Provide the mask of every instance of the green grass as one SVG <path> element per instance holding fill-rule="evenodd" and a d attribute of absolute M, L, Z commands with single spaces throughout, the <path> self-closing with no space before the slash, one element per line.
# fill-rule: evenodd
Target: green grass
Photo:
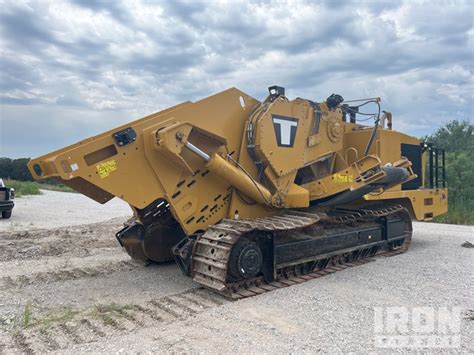
<path fill-rule="evenodd" d="M 64 185 L 60 184 L 55 185 L 51 184 L 41 183 L 29 181 L 22 181 L 6 179 L 4 182 L 6 186 L 15 189 L 15 196 L 17 197 L 29 195 L 37 195 L 41 194 L 40 189 L 47 190 L 65 192 L 76 192 L 68 187 Z"/>
<path fill-rule="evenodd" d="M 139 306 L 131 304 L 123 304 L 123 305 L 114 303 L 108 304 L 100 304 L 88 309 L 79 310 L 75 310 L 69 307 L 65 307 L 46 314 L 33 316 L 33 313 L 29 303 L 25 305 L 20 314 L 17 315 L 13 321 L 13 329 L 24 329 L 34 327 L 46 330 L 55 326 L 86 317 L 92 317 L 103 322 L 104 324 L 116 327 L 120 327 L 116 319 L 125 318 L 130 318 L 134 315 L 127 313 L 127 311 L 134 312 Z M 0 324 L 1 326 L 5 328 L 6 324 Z"/>
<path fill-rule="evenodd" d="M 50 313 L 43 316 L 34 316 L 29 302 L 24 307 L 20 315 L 14 318 L 12 324 L 14 329 L 24 329 L 32 327 L 36 327 L 40 328 L 44 330 L 50 328 L 59 324 L 63 324 L 71 320 L 75 319 L 76 316 L 79 315 L 79 311 L 66 307 L 54 313 Z"/>
<path fill-rule="evenodd" d="M 66 192 L 76 193 L 76 191 L 67 186 L 66 186 L 62 184 L 54 184 L 37 183 L 40 189 L 53 191 Z"/>
<path fill-rule="evenodd" d="M 16 197 L 28 195 L 38 195 L 41 193 L 39 189 L 40 189 L 39 185 L 35 182 L 23 181 L 9 180 L 5 180 L 4 182 L 7 187 L 14 188 L 15 190 L 15 195 Z"/>
<path fill-rule="evenodd" d="M 25 329 L 27 327 L 31 324 L 32 318 L 32 311 L 30 306 L 29 303 L 27 303 L 24 308 L 22 316 L 22 325 Z"/>
<path fill-rule="evenodd" d="M 35 325 L 35 320 L 33 316 L 33 311 L 31 306 L 28 301 L 19 312 L 10 319 L 2 318 L 0 320 L 0 329 L 25 329 L 34 325 Z"/>
<path fill-rule="evenodd" d="M 118 304 L 114 303 L 108 304 L 99 304 L 89 308 L 83 309 L 74 309 L 68 307 L 52 310 L 45 314 L 33 314 L 33 308 L 28 302 L 14 317 L 8 320 L 0 317 L 0 330 L 15 330 L 31 328 L 37 328 L 41 331 L 45 331 L 53 327 L 69 322 L 91 317 L 96 319 L 107 325 L 117 328 L 122 328 L 118 321 L 120 319 L 127 319 L 134 318 L 134 314 L 140 306 L 133 304 Z"/>
<path fill-rule="evenodd" d="M 56 313 L 51 313 L 43 317 L 36 319 L 35 320 L 32 325 L 40 327 L 44 329 L 48 329 L 59 324 L 64 324 L 69 321 L 73 320 L 79 313 L 79 311 L 71 309 L 70 307 L 66 307 Z"/>
<path fill-rule="evenodd" d="M 448 204 L 448 213 L 434 218 L 434 222 L 439 223 L 455 224 L 468 225 L 474 225 L 474 206 L 467 206 L 459 204 Z"/>

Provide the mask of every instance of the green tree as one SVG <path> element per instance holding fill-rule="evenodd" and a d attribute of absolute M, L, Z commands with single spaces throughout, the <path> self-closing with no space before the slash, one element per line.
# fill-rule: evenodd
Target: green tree
<path fill-rule="evenodd" d="M 449 211 L 447 216 L 440 219 L 457 223 L 473 223 L 474 221 L 474 149 L 474 125 L 467 121 L 460 122 L 455 120 L 448 123 L 431 135 L 423 138 L 424 140 L 432 143 L 436 146 L 445 149 L 446 153 L 446 174 L 449 191 Z"/>
<path fill-rule="evenodd" d="M 426 138 L 427 140 L 442 148 L 444 148 L 447 152 L 454 153 L 462 152 L 474 148 L 474 125 L 467 121 L 460 121 L 454 120 L 447 123 L 444 127 L 440 128 L 434 133 Z"/>
<path fill-rule="evenodd" d="M 27 167 L 27 163 L 28 163 L 30 159 L 28 158 L 19 158 L 21 159 L 16 159 L 12 160 L 12 167 L 14 179 L 22 181 L 32 181 L 33 179 Z"/>
<path fill-rule="evenodd" d="M 10 178 L 11 173 L 12 169 L 12 160 L 9 158 L 4 157 L 0 157 L 0 178 Z"/>
<path fill-rule="evenodd" d="M 2 157 L 0 160 L 0 178 L 8 178 L 16 180 L 25 181 L 34 181 L 27 167 L 27 163 L 29 162 L 30 158 L 25 158 L 13 159 Z"/>

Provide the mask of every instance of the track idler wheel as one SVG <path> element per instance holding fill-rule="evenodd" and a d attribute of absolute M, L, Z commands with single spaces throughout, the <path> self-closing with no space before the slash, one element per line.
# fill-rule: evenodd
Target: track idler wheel
<path fill-rule="evenodd" d="M 243 237 L 234 247 L 231 252 L 229 263 L 229 274 L 234 278 L 238 280 L 245 279 L 249 279 L 253 278 L 259 274 L 263 265 L 263 258 L 261 250 L 257 244 Z"/>

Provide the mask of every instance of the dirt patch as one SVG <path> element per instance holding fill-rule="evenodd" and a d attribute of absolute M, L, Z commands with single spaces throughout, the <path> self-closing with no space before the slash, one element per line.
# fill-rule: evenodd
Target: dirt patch
<path fill-rule="evenodd" d="M 33 273 L 30 275 L 21 275 L 17 277 L 13 277 L 9 276 L 0 278 L 0 286 L 9 287 L 22 287 L 36 283 L 42 283 L 40 284 L 50 283 L 69 280 L 73 280 L 81 278 L 89 278 L 99 276 L 103 276 L 111 273 L 127 271 L 139 267 L 143 267 L 142 264 L 129 260 L 123 260 L 125 261 L 114 262 L 105 264 L 103 263 L 95 267 L 72 268 L 54 271 Z"/>
<path fill-rule="evenodd" d="M 100 248 L 108 248 L 117 247 L 118 243 L 116 239 L 110 237 L 115 232 L 121 229 L 127 218 L 123 217 L 99 223 L 66 227 L 51 229 L 44 229 L 9 232 L 0 232 L 0 248 L 2 248 L 0 255 L 0 261 L 17 260 L 36 259 L 47 256 L 76 256 L 83 257 L 91 254 L 91 251 Z"/>

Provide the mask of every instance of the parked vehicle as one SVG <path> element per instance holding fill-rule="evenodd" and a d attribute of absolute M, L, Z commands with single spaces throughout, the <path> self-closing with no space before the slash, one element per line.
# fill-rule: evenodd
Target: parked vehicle
<path fill-rule="evenodd" d="M 11 217 L 12 211 L 14 206 L 14 202 L 12 201 L 14 198 L 15 194 L 15 190 L 12 188 L 6 187 L 2 179 L 0 177 L 0 210 L 2 217 L 3 218 L 7 219 Z"/>

